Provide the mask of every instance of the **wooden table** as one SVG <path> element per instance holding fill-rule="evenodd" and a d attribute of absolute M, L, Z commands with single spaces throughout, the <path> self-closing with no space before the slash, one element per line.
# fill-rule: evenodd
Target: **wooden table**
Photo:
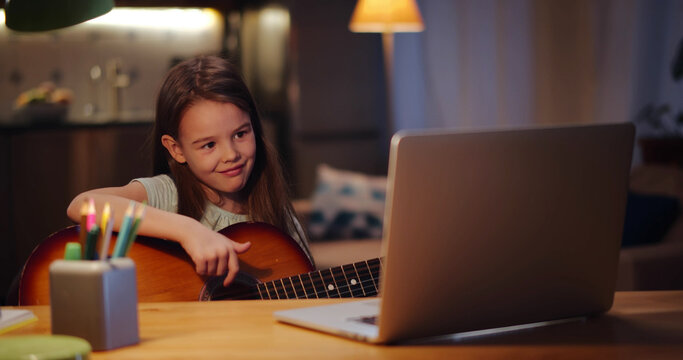
<path fill-rule="evenodd" d="M 457 342 L 450 340 L 434 341 L 424 344 L 385 346 L 370 345 L 279 323 L 272 316 L 272 311 L 349 300 L 304 300 L 147 303 L 139 303 L 140 344 L 110 351 L 92 353 L 92 359 L 122 359 L 135 358 L 150 359 L 227 358 L 231 359 L 254 358 L 300 359 L 373 358 L 401 359 L 406 358 L 430 359 L 491 358 L 561 358 L 599 359 L 626 358 L 683 358 L 683 291 L 663 291 L 659 292 L 617 292 L 613 309 L 606 315 L 596 318 Z M 46 306 L 24 307 L 35 312 L 39 321 L 3 335 L 8 336 L 23 334 L 50 334 L 50 309 Z"/>

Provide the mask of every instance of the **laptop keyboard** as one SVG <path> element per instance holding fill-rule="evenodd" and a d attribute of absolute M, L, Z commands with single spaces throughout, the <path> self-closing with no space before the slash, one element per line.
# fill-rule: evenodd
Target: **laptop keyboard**
<path fill-rule="evenodd" d="M 365 316 L 354 318 L 351 320 L 367 324 L 373 325 L 377 325 L 378 316 L 374 315 L 376 316 Z"/>

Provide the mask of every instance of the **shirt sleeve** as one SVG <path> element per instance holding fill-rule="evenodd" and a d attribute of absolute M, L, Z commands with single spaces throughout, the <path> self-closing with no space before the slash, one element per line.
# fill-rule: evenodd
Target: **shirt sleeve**
<path fill-rule="evenodd" d="M 148 205 L 169 212 L 177 213 L 178 197 L 177 189 L 172 179 L 167 175 L 159 175 L 153 177 L 133 179 L 131 182 L 136 181 L 142 184 L 146 191 Z"/>

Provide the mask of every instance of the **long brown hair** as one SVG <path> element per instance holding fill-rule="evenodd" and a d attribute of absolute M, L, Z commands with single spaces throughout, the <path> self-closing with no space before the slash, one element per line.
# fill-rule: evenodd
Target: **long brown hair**
<path fill-rule="evenodd" d="M 179 63 L 170 70 L 161 86 L 157 100 L 154 136 L 154 175 L 171 173 L 178 191 L 178 213 L 200 220 L 203 215 L 208 199 L 199 181 L 186 163 L 181 164 L 175 161 L 161 143 L 161 136 L 167 134 L 177 140 L 179 136 L 179 128 L 181 120 L 187 110 L 198 101 L 205 100 L 234 104 L 249 115 L 256 140 L 256 153 L 254 166 L 246 185 L 240 192 L 246 200 L 247 214 L 251 220 L 265 222 L 276 226 L 288 233 L 297 232 L 292 218 L 294 214 L 279 158 L 274 148 L 265 137 L 259 114 L 252 96 L 236 67 L 226 60 L 215 56 L 201 56 Z"/>

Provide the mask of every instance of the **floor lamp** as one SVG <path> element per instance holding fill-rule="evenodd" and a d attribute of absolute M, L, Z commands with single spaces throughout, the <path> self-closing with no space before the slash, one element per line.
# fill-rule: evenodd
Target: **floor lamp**
<path fill-rule="evenodd" d="M 418 7 L 415 0 L 358 0 L 349 24 L 349 29 L 353 32 L 382 33 L 382 40 L 386 83 L 387 105 L 387 127 L 386 136 L 390 138 L 394 130 L 394 126 L 392 106 L 393 84 L 393 59 L 394 33 L 401 32 L 420 32 L 424 30 L 424 24 Z"/>

